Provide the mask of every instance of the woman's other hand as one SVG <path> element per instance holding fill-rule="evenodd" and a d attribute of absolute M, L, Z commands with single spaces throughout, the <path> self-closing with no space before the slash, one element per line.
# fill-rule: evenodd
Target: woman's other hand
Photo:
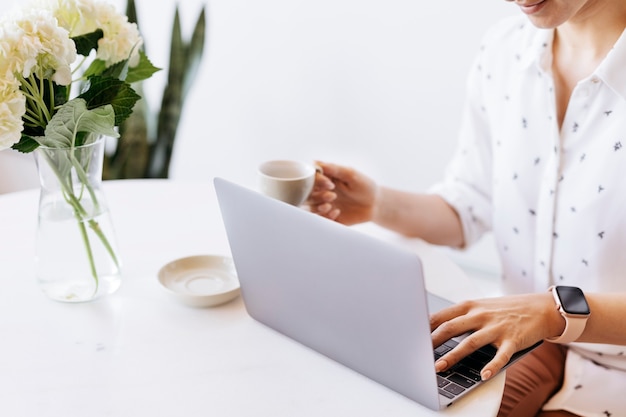
<path fill-rule="evenodd" d="M 485 380 L 490 378 L 505 366 L 516 352 L 529 347 L 541 340 L 559 335 L 563 332 L 565 324 L 564 320 L 556 308 L 552 295 L 547 292 L 543 294 L 529 294 L 494 298 L 462 302 L 431 315 L 431 325 L 433 344 L 435 348 L 450 338 L 469 332 L 473 332 L 455 348 L 439 359 L 435 365 L 437 372 L 445 371 L 466 356 L 485 345 L 492 344 L 497 348 L 496 356 L 481 370 L 481 377 Z"/>

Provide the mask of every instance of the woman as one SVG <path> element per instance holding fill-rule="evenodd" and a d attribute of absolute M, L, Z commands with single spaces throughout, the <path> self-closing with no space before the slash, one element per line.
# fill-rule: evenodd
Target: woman
<path fill-rule="evenodd" d="M 473 330 L 473 334 L 435 364 L 441 372 L 481 345 L 492 343 L 499 348 L 496 357 L 482 369 L 482 379 L 490 379 L 516 351 L 542 340 L 553 340 L 507 370 L 507 379 L 500 416 L 626 416 L 626 282 L 626 257 L 621 255 L 626 242 L 626 147 L 626 76 L 626 0 L 516 0 L 524 15 L 502 21 L 488 31 L 470 75 L 458 150 L 443 181 L 424 194 L 409 193 L 380 186 L 360 172 L 334 164 L 319 162 L 324 174 L 318 174 L 309 203 L 313 212 L 348 225 L 370 221 L 408 236 L 419 237 L 431 243 L 462 248 L 473 244 L 485 231 L 493 230 L 503 267 L 503 282 L 511 296 L 462 303 L 431 316 L 433 342 L 436 346 L 449 337 Z M 546 290 L 556 284 L 563 290 L 580 288 L 592 314 L 562 315 L 556 302 L 569 302 Z"/>

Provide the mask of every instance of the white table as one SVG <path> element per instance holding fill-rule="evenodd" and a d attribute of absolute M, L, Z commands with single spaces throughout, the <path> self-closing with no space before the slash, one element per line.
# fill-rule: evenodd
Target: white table
<path fill-rule="evenodd" d="M 117 293 L 91 303 L 65 304 L 49 300 L 40 292 L 35 281 L 33 259 L 38 197 L 36 190 L 0 195 L 0 416 L 65 417 L 214 416 L 218 417 L 343 416 L 412 416 L 452 415 L 485 417 L 497 413 L 505 376 L 500 375 L 444 412 L 433 412 L 406 398 L 261 325 L 248 316 L 240 298 L 218 308 L 196 309 L 178 304 L 158 284 L 156 274 L 160 267 L 175 258 L 198 254 L 230 254 L 211 183 L 185 183 L 163 180 L 125 180 L 105 183 L 104 188 L 111 208 L 124 267 L 123 285 Z M 363 226 L 365 230 L 386 239 L 401 239 L 422 253 L 429 289 L 457 300 L 477 292 L 458 268 L 437 251 L 418 241 L 404 239 L 372 226 Z M 451 279 L 458 282 L 453 292 L 449 292 Z"/>

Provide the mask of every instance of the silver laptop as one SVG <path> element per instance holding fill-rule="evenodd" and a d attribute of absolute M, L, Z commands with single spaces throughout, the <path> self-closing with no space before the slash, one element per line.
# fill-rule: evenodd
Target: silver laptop
<path fill-rule="evenodd" d="M 480 369 L 495 353 L 495 347 L 487 346 L 471 355 L 450 371 L 438 374 L 434 370 L 434 359 L 452 348 L 459 340 L 451 340 L 433 350 L 429 322 L 429 311 L 436 311 L 452 303 L 426 292 L 421 261 L 415 253 L 399 246 L 386 242 L 304 210 L 270 198 L 217 177 L 214 184 L 240 284 L 244 304 L 251 317 L 314 350 L 431 409 L 438 410 L 448 406 L 480 384 Z M 528 350 L 517 354 L 510 364 L 520 356 Z"/>

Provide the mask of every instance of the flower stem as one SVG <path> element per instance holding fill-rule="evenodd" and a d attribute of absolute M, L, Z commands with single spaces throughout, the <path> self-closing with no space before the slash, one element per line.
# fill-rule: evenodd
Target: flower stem
<path fill-rule="evenodd" d="M 95 265 L 95 261 L 93 255 L 93 253 L 88 235 L 83 221 L 81 221 L 82 217 L 75 210 L 74 212 L 76 217 L 78 221 L 78 225 L 86 250 L 89 262 L 91 273 L 95 281 L 95 285 L 94 294 L 97 293 L 99 285 L 99 280 L 97 272 Z"/>
<path fill-rule="evenodd" d="M 27 113 L 36 118 L 36 125 L 45 128 L 51 117 L 51 113 L 46 105 L 43 95 L 43 80 L 40 79 L 39 86 L 32 75 L 26 78 L 20 76 L 20 82 L 22 86 L 22 91 L 27 100 Z M 50 96 L 55 95 L 51 87 Z"/>
<path fill-rule="evenodd" d="M 89 180 L 82 166 L 75 156 L 73 152 L 70 155 L 71 161 L 77 175 L 81 183 L 88 191 L 94 204 L 94 211 L 98 212 L 100 209 L 100 205 L 97 197 L 93 189 L 89 183 Z M 98 223 L 94 219 L 89 219 L 88 222 L 90 227 L 101 240 L 107 251 L 118 267 L 119 267 L 119 263 L 115 254 L 115 252 L 103 232 Z M 91 163 L 91 159 L 87 164 L 88 165 Z"/>
<path fill-rule="evenodd" d="M 71 206 L 78 224 L 89 262 L 92 277 L 94 278 L 95 284 L 94 294 L 98 291 L 99 283 L 99 279 L 96 268 L 92 247 L 85 224 L 85 220 L 90 228 L 100 240 L 109 255 L 119 269 L 119 262 L 114 250 L 98 222 L 91 217 L 81 202 L 82 196 L 82 190 L 86 189 L 91 197 L 94 204 L 94 213 L 100 211 L 98 200 L 95 192 L 83 167 L 74 154 L 75 149 L 71 148 L 69 156 L 63 156 L 63 158 L 68 158 L 70 165 L 66 170 L 60 170 L 57 162 L 44 149 L 42 151 L 49 166 L 57 178 L 64 198 Z M 72 181 L 72 170 L 77 174 L 81 187 L 80 195 L 77 196 Z M 91 159 L 85 163 L 91 164 Z"/>

